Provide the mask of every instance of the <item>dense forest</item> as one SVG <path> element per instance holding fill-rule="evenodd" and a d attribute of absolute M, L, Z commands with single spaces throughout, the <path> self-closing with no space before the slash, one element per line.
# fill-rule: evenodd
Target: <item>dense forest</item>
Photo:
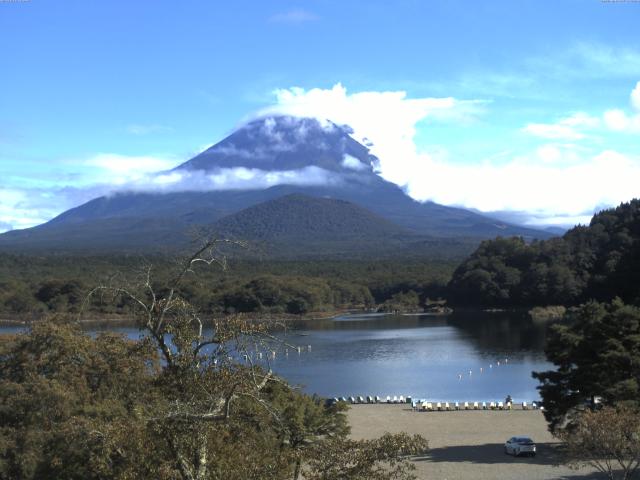
<path fill-rule="evenodd" d="M 589 226 L 578 226 L 570 230 L 562 237 L 528 243 L 519 238 L 500 238 L 483 242 L 477 250 L 456 269 L 447 289 L 447 295 L 456 305 L 489 306 L 575 305 L 591 299 L 606 301 L 618 296 L 628 303 L 640 304 L 640 200 L 636 199 L 612 209 L 602 211 L 594 216 Z"/>
<path fill-rule="evenodd" d="M 475 252 L 460 264 L 456 258 L 436 258 L 432 256 L 338 259 L 256 259 L 230 256 L 227 269 L 206 269 L 184 282 L 181 294 L 205 313 L 247 312 L 301 314 L 328 312 L 349 308 L 420 311 L 429 299 L 445 298 L 454 306 L 499 307 L 526 307 L 540 305 L 576 305 L 592 299 L 606 302 L 618 296 L 628 303 L 640 304 L 640 200 L 633 200 L 614 209 L 605 210 L 594 216 L 589 226 L 577 226 L 561 237 L 528 243 L 520 237 L 502 238 L 482 242 Z M 104 255 L 51 255 L 47 256 L 0 254 L 0 316 L 4 318 L 36 318 L 49 313 L 78 313 L 89 290 L 114 279 L 124 283 L 134 281 L 137 276 L 151 268 L 155 278 L 163 280 L 176 262 L 176 256 Z M 127 305 L 93 300 L 86 313 L 98 315 L 119 315 L 126 311 Z"/>
<path fill-rule="evenodd" d="M 330 312 L 346 308 L 370 309 L 389 301 L 408 303 L 405 308 L 413 309 L 422 307 L 428 298 L 440 298 L 455 267 L 455 262 L 421 258 L 406 259 L 362 260 L 286 261 L 230 260 L 226 269 L 203 269 L 196 275 L 189 276 L 183 284 L 181 294 L 204 312 L 213 313 L 251 312 L 300 314 Z M 0 254 L 0 315 L 5 318 L 37 318 L 50 313 L 78 313 L 89 291 L 99 285 L 117 282 L 124 284 L 134 281 L 150 267 L 157 281 L 163 281 L 176 262 L 176 257 L 104 256 L 33 256 Z M 85 306 L 87 315 L 119 315 L 127 312 L 127 304 L 103 301 L 98 298 Z"/>

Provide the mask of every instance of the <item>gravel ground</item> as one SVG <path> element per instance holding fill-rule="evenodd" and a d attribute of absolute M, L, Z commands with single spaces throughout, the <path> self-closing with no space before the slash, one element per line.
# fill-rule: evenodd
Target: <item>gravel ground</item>
<path fill-rule="evenodd" d="M 423 479 L 456 480 L 461 479 L 490 480 L 516 479 L 520 480 L 565 479 L 587 479 L 594 480 L 605 477 L 591 469 L 572 470 L 564 466 L 558 466 L 557 442 L 547 430 L 547 426 L 541 411 L 490 411 L 415 412 L 407 405 L 378 405 L 352 405 L 348 413 L 353 438 L 358 439 L 374 438 L 386 432 L 394 433 L 404 431 L 411 434 L 418 433 L 428 439 L 430 450 L 424 457 L 415 459 L 418 478 Z M 536 442 L 538 451 L 536 458 L 517 458 L 503 454 L 504 441 L 515 435 L 528 435 Z"/>

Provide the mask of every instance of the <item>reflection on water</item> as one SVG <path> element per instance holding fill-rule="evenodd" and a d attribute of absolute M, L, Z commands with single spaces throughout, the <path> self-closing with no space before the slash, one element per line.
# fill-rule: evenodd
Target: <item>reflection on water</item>
<path fill-rule="evenodd" d="M 276 359 L 274 369 L 292 382 L 304 385 L 306 390 L 328 396 L 371 395 L 410 395 L 414 397 L 453 401 L 479 401 L 502 400 L 508 393 L 517 401 L 537 399 L 536 382 L 531 376 L 531 371 L 550 368 L 543 354 L 546 326 L 534 323 L 523 313 L 457 312 L 449 317 L 417 316 L 364 316 L 342 317 L 335 320 L 298 324 L 296 332 L 309 336 L 297 338 L 291 335 L 288 341 L 311 344 L 312 350 L 299 356 Z"/>
<path fill-rule="evenodd" d="M 401 395 L 447 401 L 479 401 L 502 400 L 509 393 L 515 402 L 537 400 L 536 382 L 531 376 L 532 370 L 545 370 L 552 366 L 545 361 L 544 350 L 546 325 L 533 323 L 524 313 L 457 312 L 447 317 L 371 315 L 348 316 L 330 320 L 297 322 L 290 331 L 279 334 L 289 343 L 302 346 L 300 355 L 296 350 L 282 348 L 271 362 L 273 369 L 292 383 L 304 386 L 305 391 L 329 397 L 359 395 Z M 134 339 L 141 335 L 134 327 L 104 327 L 122 332 Z M 0 332 L 9 332 L 0 326 Z"/>

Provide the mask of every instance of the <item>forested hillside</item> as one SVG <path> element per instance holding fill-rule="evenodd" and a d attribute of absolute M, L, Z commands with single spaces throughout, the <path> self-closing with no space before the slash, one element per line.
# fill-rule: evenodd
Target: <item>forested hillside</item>
<path fill-rule="evenodd" d="M 304 314 L 310 312 L 328 312 L 344 308 L 371 308 L 388 300 L 398 294 L 414 292 L 421 306 L 426 299 L 441 296 L 455 266 L 455 262 L 421 258 L 410 259 L 390 259 L 376 261 L 366 260 L 268 261 L 231 259 L 227 270 L 205 269 L 197 275 L 189 276 L 184 282 L 182 295 L 202 311 L 211 313 L 252 312 Z M 118 282 L 124 284 L 136 280 L 146 267 L 151 266 L 155 278 L 162 281 L 175 263 L 175 257 L 107 256 L 42 256 L 0 255 L 0 316 L 4 318 L 36 318 L 52 312 L 74 313 L 79 311 L 88 291 L 100 284 Z M 119 315 L 128 311 L 127 304 L 95 301 L 88 312 L 101 316 L 111 314 Z"/>
<path fill-rule="evenodd" d="M 528 243 L 519 238 L 500 238 L 483 242 L 471 256 L 457 268 L 448 287 L 448 296 L 455 304 L 481 306 L 524 306 L 557 304 L 572 305 L 591 299 L 606 301 L 618 296 L 628 303 L 640 303 L 640 200 L 636 199 L 612 209 L 602 211 L 594 216 L 589 226 L 579 226 L 570 230 L 562 237 Z"/>

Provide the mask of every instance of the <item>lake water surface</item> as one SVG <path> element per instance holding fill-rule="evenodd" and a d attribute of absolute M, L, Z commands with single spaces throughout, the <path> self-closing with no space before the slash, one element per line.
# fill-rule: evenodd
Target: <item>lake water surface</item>
<path fill-rule="evenodd" d="M 523 313 L 457 312 L 448 317 L 372 315 L 351 315 L 328 320 L 298 322 L 286 335 L 287 342 L 301 347 L 302 352 L 278 350 L 276 358 L 270 360 L 272 369 L 292 383 L 303 386 L 305 391 L 329 397 L 340 396 L 410 395 L 414 398 L 428 398 L 435 401 L 499 401 L 509 393 L 516 402 L 538 399 L 537 382 L 531 376 L 532 371 L 552 368 L 543 354 L 546 325 L 534 323 Z M 134 339 L 140 335 L 136 329 L 123 327 L 102 327 L 123 332 Z M 17 328 L 2 326 L 0 332 L 9 333 Z"/>
<path fill-rule="evenodd" d="M 427 398 L 437 401 L 479 401 L 502 400 L 508 393 L 517 401 L 538 399 L 537 382 L 531 376 L 532 371 L 553 368 L 545 359 L 544 350 L 546 325 L 536 324 L 522 314 L 488 314 L 475 312 L 467 314 L 459 313 L 446 317 L 413 316 L 343 317 L 330 322 L 318 322 L 305 325 L 297 332 L 306 335 L 296 342 L 311 345 L 311 351 L 276 359 L 273 369 L 293 383 L 305 385 L 307 391 L 327 396 L 376 395 L 410 395 L 414 398 Z"/>

